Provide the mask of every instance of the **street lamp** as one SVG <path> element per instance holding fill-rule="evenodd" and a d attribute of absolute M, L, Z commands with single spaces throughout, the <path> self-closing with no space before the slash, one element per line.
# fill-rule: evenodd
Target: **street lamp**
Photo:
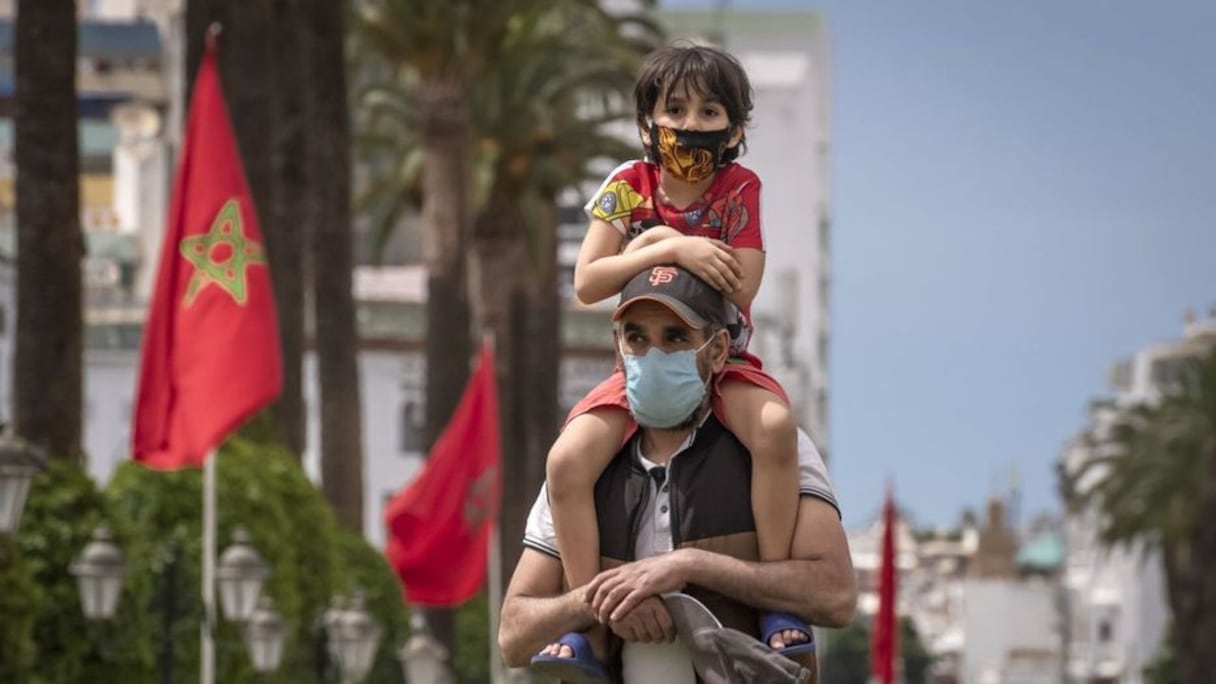
<path fill-rule="evenodd" d="M 422 614 L 414 613 L 411 617 L 411 634 L 397 654 L 401 662 L 406 680 L 411 684 L 449 684 L 455 680 L 447 664 L 448 650 L 431 635 Z"/>
<path fill-rule="evenodd" d="M 347 684 L 356 684 L 362 681 L 371 669 L 381 637 L 381 630 L 365 608 L 365 599 L 362 592 L 358 592 L 350 602 L 347 608 L 333 618 L 333 640 L 337 654 L 343 682 Z"/>
<path fill-rule="evenodd" d="M 338 642 L 339 624 L 347 606 L 347 598 L 336 596 L 331 598 L 329 605 L 323 613 L 322 622 L 325 639 L 325 654 L 328 659 L 336 663 L 339 657 L 337 646 Z"/>
<path fill-rule="evenodd" d="M 122 552 L 112 540 L 110 531 L 103 523 L 94 530 L 91 540 L 68 569 L 77 579 L 82 608 L 86 618 L 93 620 L 105 620 L 111 618 L 115 613 L 126 568 Z"/>
<path fill-rule="evenodd" d="M 233 622 L 243 623 L 253 614 L 263 583 L 270 573 L 268 567 L 251 543 L 251 537 L 244 529 L 238 527 L 232 534 L 233 543 L 221 554 L 216 574 L 218 581 L 222 608 L 225 616 Z"/>
<path fill-rule="evenodd" d="M 11 430 L 5 429 L 0 438 L 0 533 L 15 532 L 19 525 L 31 481 L 34 476 L 45 468 L 46 458 L 44 451 L 15 437 Z"/>
<path fill-rule="evenodd" d="M 267 673 L 276 671 L 279 667 L 287 631 L 286 624 L 274 608 L 268 596 L 262 596 L 259 600 L 257 608 L 249 618 L 245 628 L 245 637 L 253 665 L 258 672 Z"/>

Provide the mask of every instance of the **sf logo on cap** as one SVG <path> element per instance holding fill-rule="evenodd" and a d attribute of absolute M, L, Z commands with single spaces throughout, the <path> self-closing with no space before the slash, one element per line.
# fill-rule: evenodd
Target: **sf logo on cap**
<path fill-rule="evenodd" d="M 668 283 L 673 282 L 678 273 L 676 269 L 672 267 L 661 266 L 653 268 L 650 276 L 649 281 L 652 286 L 656 286 Z"/>

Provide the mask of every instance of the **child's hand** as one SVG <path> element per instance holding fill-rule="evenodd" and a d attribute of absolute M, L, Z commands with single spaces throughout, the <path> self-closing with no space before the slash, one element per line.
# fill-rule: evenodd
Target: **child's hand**
<path fill-rule="evenodd" d="M 675 229 L 665 225 L 655 225 L 645 230 L 639 235 L 628 242 L 622 252 L 626 254 L 651 245 L 663 240 L 683 237 L 683 234 Z"/>
<path fill-rule="evenodd" d="M 742 287 L 742 269 L 732 247 L 718 240 L 700 237 L 687 236 L 680 238 L 675 247 L 675 260 L 679 265 L 698 276 L 723 293 L 730 294 Z"/>

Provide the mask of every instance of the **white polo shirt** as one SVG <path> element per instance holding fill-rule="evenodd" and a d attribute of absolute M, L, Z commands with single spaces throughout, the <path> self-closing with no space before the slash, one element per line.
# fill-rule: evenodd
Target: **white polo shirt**
<path fill-rule="evenodd" d="M 641 440 L 633 440 L 634 448 L 641 464 L 650 474 L 650 491 L 645 508 L 640 513 L 639 520 L 646 521 L 640 526 L 635 544 L 635 554 L 638 559 L 656 556 L 674 550 L 671 530 L 670 497 L 665 472 L 675 459 L 692 444 L 695 437 L 695 430 L 677 450 L 664 467 L 649 461 L 641 451 Z M 622 654 L 623 676 L 626 684 L 695 684 L 695 675 L 688 646 L 681 638 L 673 642 L 656 644 L 625 642 Z M 800 495 L 820 498 L 839 510 L 824 462 L 809 435 L 798 429 L 798 448 Z M 524 546 L 560 559 L 546 485 L 542 485 L 541 491 L 530 512 L 525 531 Z"/>

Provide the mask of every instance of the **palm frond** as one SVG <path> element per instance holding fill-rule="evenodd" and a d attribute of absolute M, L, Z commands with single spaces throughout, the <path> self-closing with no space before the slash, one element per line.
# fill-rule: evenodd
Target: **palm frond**
<path fill-rule="evenodd" d="M 1109 432 L 1109 437 L 1098 445 L 1099 454 L 1069 476 L 1074 483 L 1097 473 L 1096 483 L 1078 494 L 1080 503 L 1094 505 L 1099 515 L 1101 538 L 1110 545 L 1143 544 L 1146 549 L 1168 546 L 1185 549 L 1200 521 L 1198 517 L 1202 488 L 1216 456 L 1216 357 L 1215 353 L 1187 364 L 1178 382 L 1166 387 L 1157 403 L 1133 406 L 1125 410 Z"/>

